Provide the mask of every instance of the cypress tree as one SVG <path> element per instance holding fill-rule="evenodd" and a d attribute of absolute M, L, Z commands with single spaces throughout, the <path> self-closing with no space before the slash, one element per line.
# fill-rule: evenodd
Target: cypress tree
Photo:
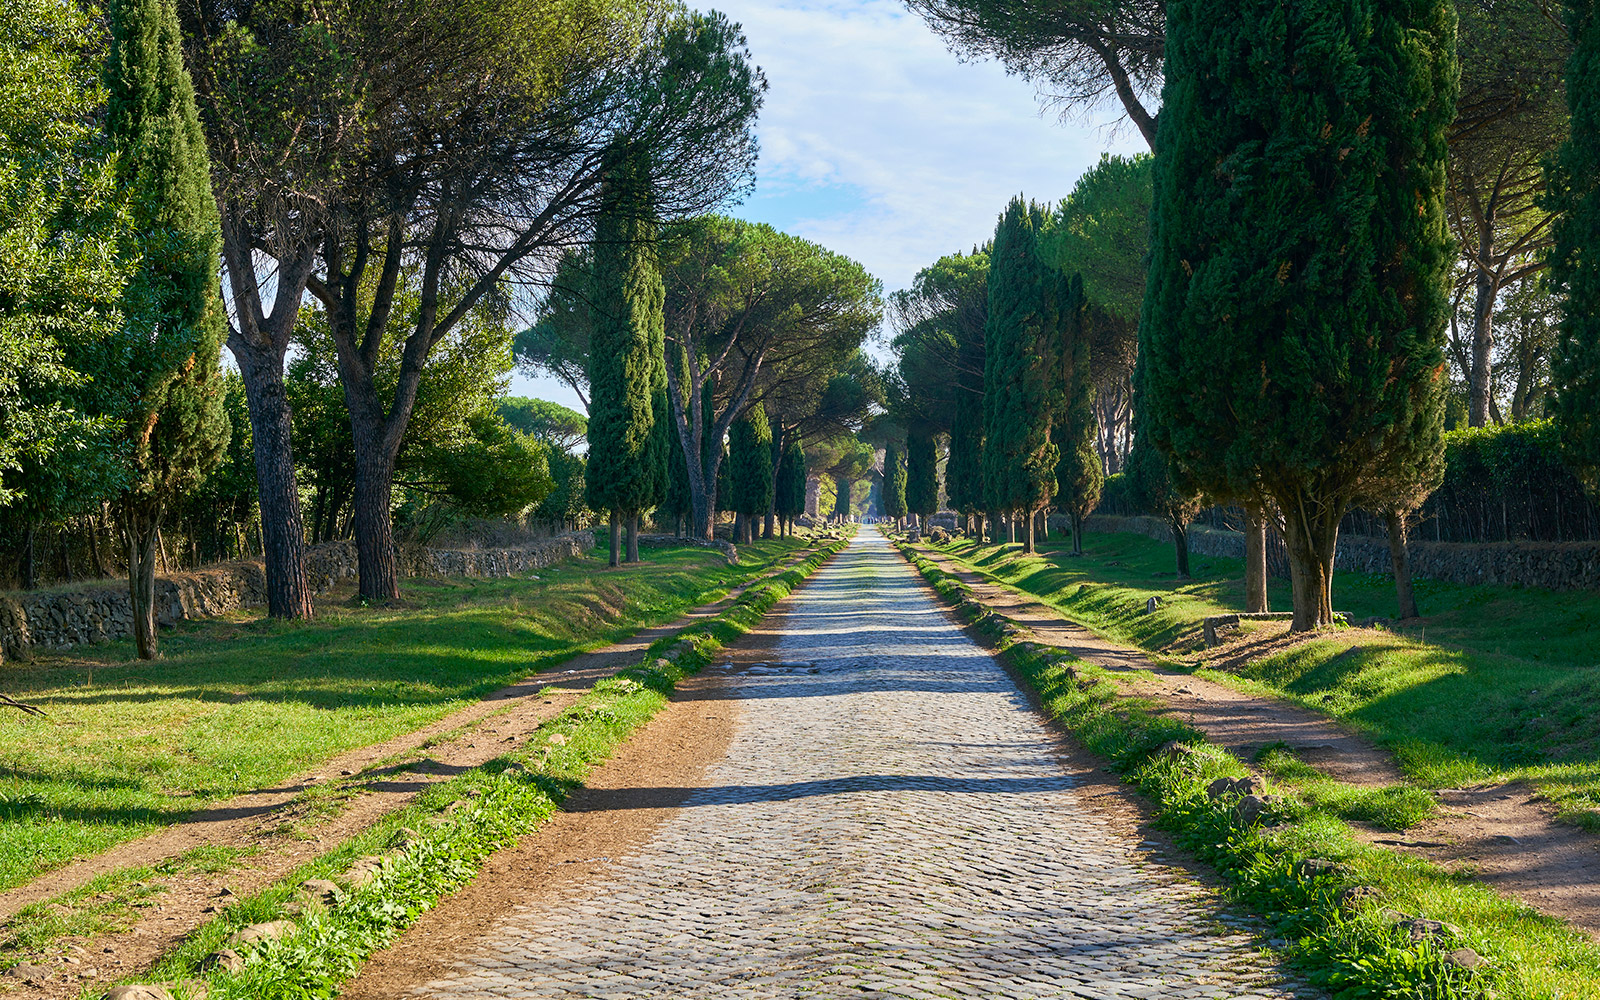
<path fill-rule="evenodd" d="M 1071 522 L 1073 555 L 1082 555 L 1082 529 L 1084 520 L 1098 504 L 1104 480 L 1102 463 L 1094 445 L 1098 430 L 1094 385 L 1090 368 L 1090 338 L 1088 304 L 1081 275 L 1075 274 L 1071 279 L 1065 303 L 1059 357 L 1061 361 L 1061 383 L 1065 397 L 1055 433 L 1059 459 L 1056 469 L 1057 505 L 1067 513 Z"/>
<path fill-rule="evenodd" d="M 804 446 L 796 439 L 792 439 L 785 449 L 781 457 L 776 483 L 775 509 L 785 534 L 792 534 L 793 519 L 805 512 L 807 473 Z"/>
<path fill-rule="evenodd" d="M 890 441 L 886 446 L 883 469 L 882 488 L 882 506 L 884 514 L 899 523 L 903 521 L 907 513 L 906 493 L 907 489 L 907 471 L 901 447 L 897 442 Z"/>
<path fill-rule="evenodd" d="M 1592 489 L 1600 492 L 1600 259 L 1594 251 L 1600 244 L 1600 23 L 1593 0 L 1567 0 L 1566 25 L 1575 46 L 1567 68 L 1566 91 L 1571 114 L 1570 136 L 1546 166 L 1546 207 L 1558 213 L 1554 225 L 1555 244 L 1549 259 L 1549 287 L 1561 300 L 1561 317 L 1550 367 L 1555 399 L 1554 414 L 1561 430 L 1566 459 Z"/>
<path fill-rule="evenodd" d="M 907 512 L 921 518 L 921 528 L 926 529 L 926 519 L 936 511 L 938 503 L 938 489 L 937 456 L 934 435 L 925 431 L 913 430 L 907 437 L 907 480 L 905 492 Z"/>
<path fill-rule="evenodd" d="M 736 541 L 753 542 L 752 526 L 756 516 L 765 512 L 773 500 L 773 487 L 770 425 L 762 405 L 757 404 L 732 423 L 729 433 L 729 499 L 726 506 L 737 514 Z"/>
<path fill-rule="evenodd" d="M 998 222 L 988 274 L 988 309 L 985 332 L 985 437 L 983 459 L 984 495 L 990 509 L 1014 513 L 1023 531 L 1023 551 L 1034 551 L 1033 513 L 1048 504 L 1054 494 L 1057 450 L 1051 436 L 1055 390 L 1052 358 L 1055 350 L 1060 274 L 1042 263 L 1036 242 L 1048 216 L 1042 206 L 1026 203 L 1015 197 Z"/>
<path fill-rule="evenodd" d="M 1169 460 L 1184 489 L 1227 498 L 1267 497 L 1280 514 L 1292 572 L 1296 630 L 1330 623 L 1332 563 L 1340 518 L 1374 481 L 1392 482 L 1426 466 L 1441 446 L 1444 336 L 1450 249 L 1444 214 L 1446 127 L 1453 118 L 1457 78 L 1454 7 L 1446 0 L 1308 0 L 1288 6 L 1269 0 L 1225 4 L 1175 0 L 1168 7 L 1166 79 L 1157 139 L 1150 270 L 1141 325 L 1137 392 L 1142 430 Z"/>
<path fill-rule="evenodd" d="M 962 392 L 957 395 L 953 409 L 948 459 L 946 467 L 946 490 L 948 501 L 969 523 L 980 516 L 985 506 L 983 492 L 983 429 L 984 397 L 978 393 Z"/>
<path fill-rule="evenodd" d="M 131 216 L 130 243 L 124 250 L 134 264 L 123 297 L 123 329 L 107 351 L 121 362 L 122 384 L 117 402 L 105 401 L 123 421 L 129 477 L 117 504 L 127 551 L 137 653 L 147 659 L 156 656 L 154 570 L 159 529 L 168 501 L 180 491 L 193 487 L 221 458 L 230 435 L 218 366 L 225 325 L 219 279 L 221 238 L 219 218 L 210 183 L 210 164 L 196 109 L 192 83 L 182 61 L 180 29 L 172 0 L 115 0 L 109 10 L 112 37 L 106 75 L 109 94 L 107 130 L 117 150 L 116 179 Z M 106 385 L 108 397 L 119 390 Z"/>
<path fill-rule="evenodd" d="M 626 147 L 613 151 L 602 194 L 602 210 L 595 237 L 591 311 L 591 340 L 588 364 L 591 389 L 586 484 L 589 507 L 610 513 L 610 566 L 621 564 L 621 527 L 660 499 L 663 457 L 655 461 L 653 437 L 657 376 L 664 387 L 665 375 L 659 358 L 663 336 L 663 284 L 652 257 L 653 232 L 648 168 L 640 151 Z"/>

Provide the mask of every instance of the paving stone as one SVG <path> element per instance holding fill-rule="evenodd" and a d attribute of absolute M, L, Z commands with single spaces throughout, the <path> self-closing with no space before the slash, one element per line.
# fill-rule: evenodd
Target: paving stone
<path fill-rule="evenodd" d="M 727 755 L 708 770 L 706 782 L 637 854 L 613 859 L 593 879 L 519 908 L 468 951 L 449 978 L 420 987 L 418 995 L 532 998 L 598 997 L 787 1000 L 816 997 L 1050 997 L 1095 1000 L 1166 997 L 1284 1000 L 1317 995 L 1282 977 L 1237 920 L 1219 913 L 1216 897 L 1160 863 L 1083 801 L 1075 778 L 1060 766 L 1051 736 L 999 664 L 957 628 L 900 557 L 874 534 L 865 533 L 793 599 L 773 661 L 811 664 L 816 670 L 729 675 L 743 714 Z"/>

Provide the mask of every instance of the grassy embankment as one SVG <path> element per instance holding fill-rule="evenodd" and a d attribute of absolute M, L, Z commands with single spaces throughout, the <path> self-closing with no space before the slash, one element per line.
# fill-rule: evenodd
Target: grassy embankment
<path fill-rule="evenodd" d="M 1469 870 L 1448 871 L 1435 864 L 1362 843 L 1328 802 L 1318 800 L 1321 782 L 1308 782 L 1291 767 L 1268 768 L 1271 825 L 1255 826 L 1235 811 L 1236 794 L 1214 799 L 1206 791 L 1215 778 L 1246 776 L 1247 765 L 1147 700 L 1126 694 L 1114 673 L 1014 638 L 969 595 L 963 585 L 914 553 L 911 558 L 940 593 L 995 639 L 1046 711 L 1153 800 L 1157 824 L 1173 831 L 1179 841 L 1227 877 L 1230 896 L 1264 917 L 1272 927 L 1275 947 L 1338 1000 L 1559 1000 L 1600 995 L 1600 950 L 1585 934 L 1475 883 Z M 1438 933 L 1414 936 L 1400 914 L 1448 922 Z M 1097 556 L 1126 567 L 1130 537 L 1111 538 L 1117 558 L 1100 549 Z M 1488 962 L 1476 969 L 1463 966 L 1454 950 L 1467 945 Z"/>
<path fill-rule="evenodd" d="M 1045 544 L 1038 555 L 1024 557 L 1015 545 L 1001 547 L 958 540 L 940 548 L 960 563 L 1035 597 L 1109 638 L 1133 644 L 1233 686 L 1286 699 L 1341 719 L 1393 751 L 1403 771 L 1421 787 L 1436 788 L 1525 780 L 1537 786 L 1572 821 L 1600 831 L 1600 640 L 1600 594 L 1415 581 L 1423 620 L 1383 630 L 1335 629 L 1296 644 L 1285 641 L 1283 624 L 1256 626 L 1239 644 L 1208 652 L 1199 638 L 1201 618 L 1243 608 L 1241 560 L 1193 556 L 1191 581 L 1176 580 L 1171 545 L 1133 534 L 1090 534 L 1081 559 L 1056 540 Z M 1333 604 L 1356 620 L 1394 613 L 1393 579 L 1380 575 L 1337 573 Z M 1287 581 L 1274 581 L 1270 596 L 1275 610 L 1290 607 Z M 1161 596 L 1163 604 L 1154 614 L 1143 614 L 1150 596 Z"/>
<path fill-rule="evenodd" d="M 250 789 L 272 786 L 339 753 L 416 730 L 518 679 L 677 616 L 759 574 L 803 546 L 799 540 L 775 540 L 740 547 L 740 565 L 730 567 L 720 551 L 700 548 L 650 548 L 644 564 L 611 571 L 594 555 L 540 570 L 540 578 L 407 580 L 402 607 L 322 606 L 315 622 L 286 624 L 252 614 L 180 625 L 163 636 L 163 660 L 133 660 L 130 642 L 107 644 L 0 668 L 5 691 L 44 708 L 47 718 L 0 713 L 0 890 L 181 819 L 196 809 Z"/>

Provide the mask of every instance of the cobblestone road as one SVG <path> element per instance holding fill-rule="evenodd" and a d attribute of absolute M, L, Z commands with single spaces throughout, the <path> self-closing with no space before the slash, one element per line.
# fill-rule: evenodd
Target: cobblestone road
<path fill-rule="evenodd" d="M 778 658 L 803 664 L 734 678 L 741 701 L 740 728 L 725 759 L 711 767 L 704 788 L 635 856 L 616 859 L 592 881 L 517 911 L 425 995 L 461 997 L 771 998 L 844 997 L 1280 998 L 1307 995 L 1276 983 L 1276 973 L 1244 934 L 1218 923 L 1212 898 L 1142 853 L 1120 832 L 1081 804 L 1037 717 L 995 661 L 950 623 L 904 562 L 875 532 L 866 531 L 791 601 Z"/>

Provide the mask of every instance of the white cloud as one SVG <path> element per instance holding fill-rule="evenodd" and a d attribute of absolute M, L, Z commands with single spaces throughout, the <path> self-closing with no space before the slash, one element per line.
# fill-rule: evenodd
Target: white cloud
<path fill-rule="evenodd" d="M 726 0 L 715 5 L 744 26 L 754 57 L 768 75 L 770 88 L 759 126 L 763 148 L 756 197 L 734 213 L 767 221 L 860 260 L 892 289 L 906 285 L 917 270 L 944 254 L 987 240 L 1006 201 L 1019 192 L 1040 200 L 1058 200 L 1103 151 L 1137 151 L 1144 147 L 1135 135 L 1113 136 L 1101 122 L 1067 127 L 1039 114 L 1031 86 L 992 63 L 962 64 L 917 16 L 891 0 L 809 3 L 804 0 Z M 815 209 L 808 211 L 807 194 L 815 195 Z"/>

